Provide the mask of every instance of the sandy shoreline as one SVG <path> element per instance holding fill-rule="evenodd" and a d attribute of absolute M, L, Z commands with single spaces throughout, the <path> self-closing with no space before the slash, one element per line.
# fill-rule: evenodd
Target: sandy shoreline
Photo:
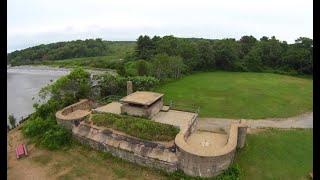
<path fill-rule="evenodd" d="M 45 66 L 37 66 L 27 65 L 23 65 L 21 66 L 12 66 L 14 67 L 7 66 L 7 73 L 27 74 L 36 74 L 55 75 L 65 75 L 67 74 L 75 68 L 64 68 Z M 114 74 L 114 71 L 110 70 L 97 70 L 85 69 L 91 74 L 99 74 L 107 72 L 113 74 Z"/>

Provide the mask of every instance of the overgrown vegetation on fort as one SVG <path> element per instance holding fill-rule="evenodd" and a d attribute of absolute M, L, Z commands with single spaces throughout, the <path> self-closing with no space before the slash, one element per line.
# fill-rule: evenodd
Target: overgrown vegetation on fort
<path fill-rule="evenodd" d="M 71 141 L 71 133 L 69 132 L 60 125 L 58 125 L 55 119 L 55 113 L 64 107 L 74 103 L 83 98 L 88 98 L 93 100 L 97 100 L 102 97 L 93 93 L 92 85 L 94 80 L 101 89 L 103 95 L 123 94 L 127 90 L 125 85 L 127 80 L 132 80 L 137 90 L 148 90 L 160 82 L 154 77 L 141 76 L 135 77 L 127 77 L 127 78 L 105 74 L 98 75 L 93 79 L 91 79 L 90 75 L 91 74 L 80 68 L 75 68 L 70 74 L 61 77 L 52 84 L 45 86 L 40 90 L 39 95 L 42 99 L 49 99 L 44 103 L 40 104 L 36 103 L 34 104 L 35 112 L 23 127 L 23 134 L 31 139 L 36 143 L 44 147 L 51 149 L 58 149 L 64 146 L 70 145 Z M 141 132 L 141 138 L 149 139 L 155 134 L 149 133 L 155 129 L 160 135 L 153 138 L 165 140 L 173 139 L 175 135 L 174 133 L 176 128 L 156 123 L 147 123 L 146 122 L 135 124 L 134 129 L 143 126 L 149 128 L 148 132 Z M 127 129 L 132 136 L 136 130 L 132 129 Z M 123 128 L 120 124 L 119 128 Z M 128 116 L 127 119 L 131 119 Z M 153 124 L 159 124 L 156 126 Z"/>
<path fill-rule="evenodd" d="M 89 97 L 91 96 L 90 77 L 89 73 L 79 68 L 77 68 L 68 75 L 62 77 L 58 79 L 55 83 L 48 85 L 41 89 L 39 94 L 42 99 L 50 98 L 46 103 L 40 104 L 34 103 L 35 111 L 30 118 L 23 127 L 22 131 L 24 135 L 32 139 L 35 143 L 39 145 L 53 150 L 58 149 L 64 146 L 70 145 L 71 141 L 71 132 L 67 131 L 63 126 L 57 124 L 55 117 L 55 113 L 59 110 L 68 105 L 74 103 L 78 101 L 78 99 Z"/>
<path fill-rule="evenodd" d="M 159 123 L 148 119 L 139 118 L 130 116 L 113 114 L 109 113 L 104 113 L 102 114 L 92 114 L 91 119 L 95 125 L 100 126 L 104 126 L 118 130 L 124 132 L 129 135 L 135 137 L 145 140 L 156 141 L 168 141 L 173 140 L 178 133 L 179 129 L 171 125 Z"/>

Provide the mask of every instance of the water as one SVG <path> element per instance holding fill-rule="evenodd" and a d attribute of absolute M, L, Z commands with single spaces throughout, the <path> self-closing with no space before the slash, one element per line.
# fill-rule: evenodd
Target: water
<path fill-rule="evenodd" d="M 34 112 L 33 103 L 39 100 L 38 96 L 38 92 L 39 92 L 41 88 L 48 84 L 52 83 L 60 77 L 69 73 L 71 69 L 61 68 L 54 68 L 43 66 L 36 67 L 28 66 L 22 66 L 18 67 L 11 67 L 7 68 L 7 117 L 12 113 L 17 119 L 17 121 L 21 120 L 21 117 L 25 117 L 31 113 Z M 93 74 L 99 73 L 103 73 L 103 71 L 88 71 Z"/>

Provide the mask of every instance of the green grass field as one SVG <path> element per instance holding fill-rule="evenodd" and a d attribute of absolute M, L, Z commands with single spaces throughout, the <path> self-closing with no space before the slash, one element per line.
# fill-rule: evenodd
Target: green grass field
<path fill-rule="evenodd" d="M 47 61 L 40 61 L 33 64 L 36 65 L 44 65 L 56 67 L 73 67 L 71 68 L 79 67 L 95 69 L 114 69 L 117 63 L 120 62 L 121 56 L 116 55 L 112 55 L 110 56 L 103 56 L 93 57 L 79 58 L 67 59 L 63 60 Z"/>
<path fill-rule="evenodd" d="M 155 91 L 164 93 L 165 102 L 169 103 L 172 99 L 173 103 L 200 107 L 200 117 L 237 118 L 251 118 L 256 119 L 260 118 L 283 117 L 288 117 L 297 115 L 308 111 L 312 111 L 313 103 L 313 80 L 306 78 L 300 78 L 289 76 L 267 73 L 224 72 L 209 72 L 205 73 L 198 73 L 184 77 L 182 79 L 164 84 L 155 89 Z"/>
<path fill-rule="evenodd" d="M 250 180 L 253 179 L 257 180 L 264 179 L 262 180 L 275 179 L 291 180 L 296 179 L 308 179 L 309 173 L 313 171 L 313 129 L 307 129 L 284 130 L 274 129 L 269 129 L 265 131 L 255 134 L 248 134 L 245 147 L 241 151 L 236 153 L 235 158 L 235 162 L 239 164 L 244 173 L 242 179 L 246 179 Z"/>

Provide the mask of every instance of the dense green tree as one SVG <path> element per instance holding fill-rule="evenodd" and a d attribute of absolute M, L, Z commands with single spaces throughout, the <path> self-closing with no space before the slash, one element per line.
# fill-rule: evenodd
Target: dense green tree
<path fill-rule="evenodd" d="M 153 75 L 157 78 L 161 80 L 163 80 L 169 78 L 179 78 L 182 72 L 184 71 L 185 67 L 185 66 L 181 57 L 177 56 L 170 56 L 166 54 L 158 54 L 153 57 L 152 62 Z"/>
<path fill-rule="evenodd" d="M 250 50 L 254 47 L 257 42 L 257 39 L 251 35 L 249 36 L 242 36 L 239 42 L 240 42 L 240 58 L 242 58 L 246 55 L 247 55 Z"/>
<path fill-rule="evenodd" d="M 142 60 L 139 60 L 139 62 L 138 60 L 136 64 L 137 68 L 138 74 L 140 76 L 148 75 L 149 71 L 148 69 L 148 65 L 146 61 Z"/>
<path fill-rule="evenodd" d="M 10 116 L 9 114 L 8 120 L 9 118 L 9 122 L 12 128 L 15 128 L 16 126 L 16 118 L 11 114 Z"/>
<path fill-rule="evenodd" d="M 154 40 L 156 41 L 157 38 L 153 39 L 153 40 L 148 36 L 147 35 L 143 36 L 142 35 L 137 39 L 137 43 L 136 50 L 137 56 L 139 59 L 143 59 L 147 60 L 151 59 L 151 58 L 155 52 L 155 45 L 153 41 Z"/>
<path fill-rule="evenodd" d="M 244 60 L 245 66 L 249 71 L 257 72 L 262 71 L 262 63 L 261 59 L 262 51 L 259 47 L 255 47 L 257 48 L 252 48 L 247 55 L 244 56 Z"/>
<path fill-rule="evenodd" d="M 66 104 L 69 104 L 79 100 L 77 99 L 87 98 L 91 96 L 91 86 L 90 73 L 87 72 L 80 68 L 76 68 L 67 75 L 60 78 L 53 84 L 45 86 L 45 87 L 40 90 L 40 96 L 43 100 L 44 99 L 49 96 L 50 96 L 52 100 L 59 101 L 65 101 Z"/>

